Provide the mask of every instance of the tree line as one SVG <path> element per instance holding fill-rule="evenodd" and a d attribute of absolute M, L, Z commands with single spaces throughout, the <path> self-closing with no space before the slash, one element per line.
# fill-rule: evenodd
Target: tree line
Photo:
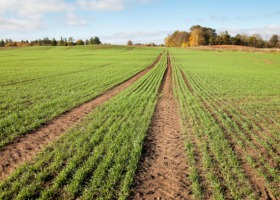
<path fill-rule="evenodd" d="M 203 27 L 199 25 L 196 25 L 191 27 L 189 32 L 185 31 L 176 31 L 172 34 L 167 36 L 165 39 L 165 45 L 169 47 L 189 47 L 205 45 L 238 45 L 254 47 L 261 48 L 280 48 L 280 36 L 276 35 L 277 34 L 272 35 L 268 41 L 264 40 L 260 34 L 246 35 L 248 34 L 238 34 L 232 37 L 227 31 L 217 34 L 216 30 L 208 27 Z"/>
<path fill-rule="evenodd" d="M 99 37 L 94 36 L 96 37 L 91 37 L 90 39 L 86 39 L 85 41 L 81 39 L 76 40 L 72 37 L 69 37 L 68 39 L 61 37 L 60 40 L 56 40 L 55 38 L 51 39 L 47 38 L 49 37 L 42 38 L 44 39 L 39 39 L 31 41 L 25 40 L 27 41 L 21 40 L 23 41 L 14 41 L 10 39 L 3 40 L 5 39 L 0 40 L 0 47 L 14 47 L 33 46 L 65 46 L 84 45 L 97 44 L 101 44 Z"/>

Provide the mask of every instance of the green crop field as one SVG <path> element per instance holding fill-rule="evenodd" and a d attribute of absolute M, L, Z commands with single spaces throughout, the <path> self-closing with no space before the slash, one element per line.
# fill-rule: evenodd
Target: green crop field
<path fill-rule="evenodd" d="M 0 111 L 0 148 L 11 141 L 16 137 L 25 133 L 43 124 L 66 111 L 91 99 L 142 70 L 152 63 L 162 50 L 158 49 L 135 49 L 119 47 L 110 48 L 105 46 L 103 48 L 93 47 L 38 47 L 3 50 L 0 51 Z"/>
<path fill-rule="evenodd" d="M 280 55 L 241 52 L 195 51 L 186 51 L 172 49 L 174 76 L 174 90 L 180 102 L 181 114 L 185 129 L 187 154 L 190 161 L 189 166 L 193 194 L 198 199 L 203 199 L 211 194 L 215 199 L 232 198 L 237 199 L 258 198 L 258 194 L 253 191 L 258 187 L 268 188 L 274 196 L 279 196 L 280 186 L 280 159 L 279 155 L 280 149 Z"/>
<path fill-rule="evenodd" d="M 161 96 L 161 89 L 165 82 L 168 56 L 170 57 L 172 73 L 172 91 L 176 100 L 178 113 L 182 127 L 178 128 L 183 136 L 184 150 L 187 167 L 183 173 L 190 184 L 184 187 L 190 191 L 190 199 L 280 199 L 280 53 L 199 50 L 168 48 L 109 46 L 97 46 L 75 47 L 35 47 L 0 49 L 0 160 L 4 149 L 17 139 L 26 136 L 66 112 L 98 96 L 150 66 L 162 52 L 159 62 L 146 73 L 118 94 L 92 110 L 90 114 L 59 137 L 53 140 L 31 159 L 10 172 L 9 176 L 0 181 L 0 199 L 129 199 L 135 176 L 143 155 L 143 147 L 155 110 L 158 100 Z M 0 162 L 0 175 L 5 163 Z"/>

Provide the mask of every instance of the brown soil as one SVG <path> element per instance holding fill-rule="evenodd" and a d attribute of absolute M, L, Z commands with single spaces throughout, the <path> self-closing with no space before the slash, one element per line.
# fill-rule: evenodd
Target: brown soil
<path fill-rule="evenodd" d="M 85 103 L 80 106 L 73 109 L 58 117 L 42 127 L 15 140 L 0 150 L 0 180 L 2 180 L 15 170 L 15 169 L 23 163 L 30 160 L 49 143 L 51 142 L 72 127 L 77 124 L 86 116 L 96 107 L 102 104 L 108 100 L 116 95 L 123 90 L 128 87 L 145 74 L 157 64 L 161 58 L 162 54 L 161 53 L 151 66 L 138 73 L 129 79 L 115 86 L 111 89 L 99 96 Z"/>
<path fill-rule="evenodd" d="M 194 93 L 194 91 L 191 85 L 185 75 L 183 71 L 180 69 L 181 74 L 187 86 L 189 91 L 192 93 Z"/>
<path fill-rule="evenodd" d="M 187 160 L 183 143 L 183 137 L 181 133 L 180 119 L 177 113 L 177 109 L 172 90 L 172 68 L 169 56 L 168 57 L 168 66 L 160 90 L 161 95 L 157 104 L 143 149 L 143 154 L 141 159 L 139 168 L 136 175 L 131 193 L 130 199 L 190 199 L 190 184 L 188 180 L 187 165 Z"/>
<path fill-rule="evenodd" d="M 210 47 L 208 48 L 220 49 L 224 49 L 239 50 L 252 50 L 256 48 L 252 47 L 237 45 L 211 45 L 207 47 Z"/>
<path fill-rule="evenodd" d="M 266 52 L 270 53 L 271 52 L 278 52 L 280 51 L 279 49 L 265 48 L 256 48 L 247 46 L 235 45 L 206 45 L 204 46 L 194 47 L 190 47 L 191 49 L 208 50 L 223 50 L 240 51 L 248 51 L 264 53 Z"/>

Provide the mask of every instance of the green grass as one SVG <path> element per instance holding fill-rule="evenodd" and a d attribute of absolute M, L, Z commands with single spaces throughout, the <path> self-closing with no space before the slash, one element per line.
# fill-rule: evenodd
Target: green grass
<path fill-rule="evenodd" d="M 279 143 L 280 81 L 279 77 L 280 69 L 280 54 L 266 54 L 242 52 L 233 52 L 197 51 L 170 49 L 175 73 L 173 75 L 175 93 L 180 103 L 181 112 L 186 138 L 186 149 L 190 164 L 191 177 L 192 187 L 195 199 L 203 199 L 203 195 L 210 195 L 215 199 L 232 198 L 236 199 L 245 198 L 258 198 L 258 194 L 254 190 L 257 181 L 252 179 L 252 173 L 260 179 L 264 181 L 264 185 L 274 196 L 279 197 L 279 189 L 280 175 L 279 171 L 280 161 L 279 155 L 280 149 Z M 190 90 L 183 79 L 180 69 L 185 75 L 191 88 Z"/>
<path fill-rule="evenodd" d="M 280 54 L 228 51 L 201 51 L 169 48 L 173 68 L 172 71 L 173 91 L 178 101 L 184 133 L 189 179 L 193 199 L 257 199 L 262 198 L 256 188 L 263 187 L 275 197 L 280 199 L 280 131 Z M 0 199 L 124 199 L 128 197 L 130 189 L 141 153 L 143 144 L 158 97 L 158 90 L 166 68 L 166 54 L 164 54 L 158 65 L 128 88 L 96 109 L 84 120 L 48 146 L 29 163 L 22 165 L 5 180 L 0 183 Z M 0 50 L 1 71 L 0 78 L 0 125 L 1 129 L 0 148 L 15 137 L 35 128 L 68 110 L 92 98 L 150 65 L 163 50 L 155 48 L 131 48 L 116 46 L 86 46 L 84 47 L 37 47 Z"/>
<path fill-rule="evenodd" d="M 47 148 L 34 159 L 32 163 L 26 164 L 21 167 L 4 181 L 0 185 L 0 199 L 31 199 L 35 198 L 44 199 L 73 199 L 77 198 L 82 199 L 124 199 L 128 196 L 131 183 L 141 154 L 143 142 L 152 117 L 157 100 L 159 87 L 166 69 L 166 55 L 164 55 L 159 64 L 131 86 L 92 112 L 81 124 L 69 131 L 59 139 Z"/>
<path fill-rule="evenodd" d="M 36 128 L 66 111 L 91 99 L 149 66 L 156 58 L 162 50 L 157 48 L 131 48 L 116 46 L 84 46 L 82 47 L 32 47 L 0 50 L 0 148 L 11 141 L 16 137 Z"/>

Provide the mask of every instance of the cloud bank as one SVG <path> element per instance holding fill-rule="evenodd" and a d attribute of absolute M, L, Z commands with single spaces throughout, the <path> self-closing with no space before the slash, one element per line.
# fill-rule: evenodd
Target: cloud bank
<path fill-rule="evenodd" d="M 155 0 L 74 0 L 70 1 L 62 0 L 45 0 L 41 1 L 35 0 L 0 0 L 0 29 L 9 30 L 29 31 L 38 30 L 43 28 L 47 26 L 44 22 L 46 19 L 48 14 L 55 14 L 53 13 L 61 14 L 65 16 L 65 23 L 69 26 L 84 26 L 88 24 L 86 20 L 81 18 L 77 13 L 81 11 L 120 11 L 126 9 L 130 5 L 139 3 L 144 4 L 151 2 Z"/>

